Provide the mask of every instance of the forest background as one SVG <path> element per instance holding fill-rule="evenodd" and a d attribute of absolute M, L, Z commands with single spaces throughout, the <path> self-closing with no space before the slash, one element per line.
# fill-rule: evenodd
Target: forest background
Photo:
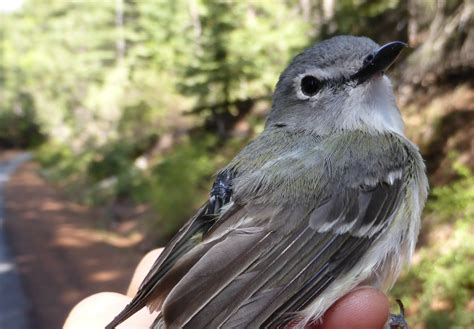
<path fill-rule="evenodd" d="M 380 44 L 395 40 L 405 41 L 411 46 L 390 72 L 406 126 L 406 134 L 419 145 L 426 161 L 431 187 L 430 197 L 424 215 L 422 232 L 412 268 L 405 273 L 393 291 L 393 297 L 402 298 L 410 313 L 410 322 L 417 328 L 466 328 L 474 326 L 474 175 L 474 5 L 472 1 L 448 0 L 389 0 L 211 1 L 199 0 L 153 1 L 110 0 L 104 1 L 26 0 L 14 11 L 0 13 L 0 148 L 31 149 L 42 166 L 41 173 L 72 199 L 94 207 L 102 207 L 104 216 L 97 220 L 97 228 L 116 234 L 141 234 L 140 243 L 152 246 L 163 245 L 207 197 L 214 173 L 236 154 L 240 148 L 262 130 L 270 105 L 271 94 L 279 74 L 295 54 L 318 41 L 339 34 L 367 35 Z M 122 223 L 133 223 L 119 231 Z"/>

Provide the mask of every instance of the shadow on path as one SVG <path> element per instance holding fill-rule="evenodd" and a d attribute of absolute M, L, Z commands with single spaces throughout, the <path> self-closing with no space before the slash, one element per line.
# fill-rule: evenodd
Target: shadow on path
<path fill-rule="evenodd" d="M 134 242 L 126 238 L 114 236 L 96 229 L 99 215 L 89 209 L 67 201 L 37 174 L 37 165 L 29 161 L 14 174 L 5 191 L 6 229 L 17 266 L 28 298 L 32 307 L 31 320 L 33 327 L 41 329 L 60 328 L 71 308 L 82 299 L 94 293 L 105 291 L 124 292 L 132 275 L 134 269 L 140 258 L 140 254 L 132 246 Z"/>

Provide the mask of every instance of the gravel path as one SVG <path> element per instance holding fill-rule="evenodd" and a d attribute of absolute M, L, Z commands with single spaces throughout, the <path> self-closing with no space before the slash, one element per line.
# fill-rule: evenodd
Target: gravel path
<path fill-rule="evenodd" d="M 12 320 L 12 325 L 0 324 L 1 329 L 25 329 L 29 321 L 33 329 L 50 329 L 61 328 L 68 313 L 74 305 L 84 298 L 92 294 L 103 291 L 125 292 L 133 271 L 141 256 L 140 252 L 135 248 L 136 240 L 113 234 L 101 228 L 102 212 L 73 203 L 62 195 L 60 191 L 49 184 L 38 173 L 38 165 L 30 160 L 20 166 L 5 185 L 5 174 L 11 174 L 15 164 L 20 163 L 16 160 L 1 171 L 4 190 L 5 225 L 2 234 L 8 238 L 10 250 L 9 255 L 13 255 L 15 262 L 10 257 L 5 264 L 1 259 L 0 282 L 0 300 L 7 298 L 5 307 L 0 301 L 0 314 L 6 319 L 7 311 Z M 7 283 L 4 279 L 5 273 L 14 273 L 11 269 L 16 267 L 21 279 L 21 285 L 17 275 Z M 25 287 L 23 297 L 11 297 L 15 292 L 19 296 L 21 286 Z"/>

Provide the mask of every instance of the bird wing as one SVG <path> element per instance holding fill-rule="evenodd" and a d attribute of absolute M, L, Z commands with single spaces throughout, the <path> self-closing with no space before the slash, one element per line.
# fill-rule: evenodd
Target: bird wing
<path fill-rule="evenodd" d="M 162 309 L 162 313 L 166 324 L 171 327 L 201 328 L 228 327 L 272 327 L 288 321 L 288 315 L 303 309 L 339 276 L 353 267 L 390 223 L 402 199 L 403 187 L 401 176 L 387 181 L 388 172 L 369 185 L 357 186 L 345 186 L 337 183 L 327 197 L 315 206 L 303 206 L 299 204 L 272 207 L 268 209 L 249 203 L 240 207 L 232 216 L 240 218 L 241 225 L 220 233 L 218 242 L 207 250 L 168 295 Z"/>
<path fill-rule="evenodd" d="M 206 252 L 213 244 L 201 245 L 183 261 L 182 257 L 200 244 L 202 236 L 213 226 L 218 218 L 218 214 L 223 206 L 227 205 L 230 201 L 231 191 L 231 173 L 227 171 L 223 171 L 217 177 L 212 188 L 209 199 L 197 212 L 179 231 L 166 246 L 163 251 L 157 259 L 141 284 L 137 293 L 132 300 L 124 309 L 121 313 L 116 316 L 112 322 L 107 325 L 106 329 L 114 328 L 142 308 L 148 304 L 152 304 L 156 308 L 160 308 L 162 299 L 176 283 L 188 268 L 192 266 L 202 254 Z M 228 215 L 233 213 L 237 207 L 235 206 L 227 212 Z M 176 265 L 179 260 L 181 260 L 180 264 Z M 170 272 L 173 266 L 175 270 Z"/>

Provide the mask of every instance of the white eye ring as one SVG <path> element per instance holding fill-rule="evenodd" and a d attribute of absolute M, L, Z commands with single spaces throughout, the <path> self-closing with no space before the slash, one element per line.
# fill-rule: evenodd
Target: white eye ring
<path fill-rule="evenodd" d="M 312 77 L 317 80 L 314 76 L 306 74 L 307 75 L 302 75 L 295 79 L 294 86 L 296 93 L 296 95 L 299 99 L 304 100 L 309 100 L 314 99 L 318 96 L 319 92 L 320 91 L 318 91 L 313 94 L 309 94 L 305 93 L 302 89 L 302 82 L 304 78 L 308 77 Z"/>
<path fill-rule="evenodd" d="M 302 89 L 302 81 L 307 77 L 312 77 L 318 81 L 325 80 L 323 79 L 328 78 L 327 73 L 321 69 L 317 68 L 314 68 L 298 75 L 294 80 L 294 87 L 296 94 L 297 97 L 302 100 L 312 100 L 318 98 L 319 92 L 315 92 L 314 94 L 305 94 Z"/>

